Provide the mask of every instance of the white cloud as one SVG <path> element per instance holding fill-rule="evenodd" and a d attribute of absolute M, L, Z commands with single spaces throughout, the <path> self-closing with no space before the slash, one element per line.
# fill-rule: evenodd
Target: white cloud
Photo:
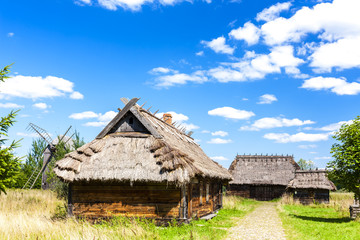
<path fill-rule="evenodd" d="M 93 122 L 88 122 L 83 124 L 83 126 L 92 127 L 103 127 L 107 125 L 108 123 L 109 122 L 95 121 Z"/>
<path fill-rule="evenodd" d="M 275 95 L 271 94 L 265 94 L 259 97 L 259 100 L 258 104 L 271 104 L 273 102 L 278 101 L 278 100 Z"/>
<path fill-rule="evenodd" d="M 260 29 L 250 22 L 246 22 L 243 27 L 240 27 L 236 29 L 233 29 L 229 34 L 229 36 L 233 37 L 233 38 L 238 40 L 242 40 L 246 41 L 248 45 L 253 45 L 257 43 L 258 43 L 260 35 Z"/>
<path fill-rule="evenodd" d="M 233 141 L 229 139 L 214 138 L 212 139 L 206 143 L 213 144 L 225 144 L 230 143 Z"/>
<path fill-rule="evenodd" d="M 9 37 L 13 37 L 14 35 L 14 33 L 12 32 L 10 32 L 6 35 Z"/>
<path fill-rule="evenodd" d="M 236 109 L 231 107 L 220 107 L 222 108 L 218 108 L 208 111 L 208 114 L 214 116 L 219 116 L 231 119 L 248 119 L 253 116 L 255 116 L 255 114 L 253 112 L 249 111 Z"/>
<path fill-rule="evenodd" d="M 219 37 L 210 41 L 201 41 L 201 43 L 210 48 L 217 53 L 221 53 L 228 54 L 232 55 L 235 49 L 226 44 L 226 39 L 222 36 L 220 37 Z"/>
<path fill-rule="evenodd" d="M 315 71 L 322 72 L 330 72 L 333 67 L 341 69 L 347 69 L 355 67 L 360 68 L 360 50 L 359 46 L 360 38 L 360 28 L 359 30 L 359 36 L 353 37 L 348 37 L 337 41 L 333 43 L 327 43 L 322 45 L 318 48 L 315 51 L 310 57 L 312 61 L 310 65 L 315 68 Z"/>
<path fill-rule="evenodd" d="M 183 122 L 189 120 L 189 117 L 183 114 L 174 112 L 175 111 L 168 111 L 170 112 L 165 112 L 171 114 L 172 116 L 172 122 L 182 123 Z M 163 117 L 164 112 L 161 112 L 156 114 L 156 117 L 160 118 Z"/>
<path fill-rule="evenodd" d="M 302 149 L 310 149 L 317 148 L 317 145 L 311 144 L 307 145 L 299 145 L 298 147 Z"/>
<path fill-rule="evenodd" d="M 291 2 L 286 2 L 282 3 L 278 3 L 268 8 L 266 8 L 261 12 L 257 14 L 256 19 L 257 21 L 261 21 L 262 20 L 267 22 L 276 19 L 279 15 L 281 11 L 284 11 L 289 9 L 291 5 Z"/>
<path fill-rule="evenodd" d="M 281 44 L 285 42 L 298 42 L 308 34 L 322 33 L 322 38 L 326 38 L 328 40 L 335 40 L 347 37 L 359 35 L 360 25 L 360 15 L 357 13 L 360 8 L 360 2 L 357 0 L 335 0 L 331 3 L 319 3 L 312 8 L 304 7 L 297 11 L 291 18 L 287 19 L 280 17 L 266 23 L 261 27 L 262 33 L 267 44 L 273 45 L 276 44 Z"/>
<path fill-rule="evenodd" d="M 69 118 L 75 119 L 77 120 L 93 118 L 96 118 L 100 115 L 96 113 L 91 111 L 86 111 L 84 112 L 78 113 L 74 113 L 69 116 Z"/>
<path fill-rule="evenodd" d="M 0 108 L 24 108 L 24 107 L 23 105 L 19 105 L 15 103 L 0 103 Z"/>
<path fill-rule="evenodd" d="M 271 62 L 275 65 L 279 67 L 295 67 L 305 62 L 302 59 L 294 57 L 294 51 L 293 46 L 287 45 L 283 46 L 277 46 L 271 49 L 271 53 L 269 55 Z"/>
<path fill-rule="evenodd" d="M 74 0 L 75 4 L 82 6 L 87 5 L 91 5 L 92 3 L 92 1 L 90 0 Z"/>
<path fill-rule="evenodd" d="M 190 75 L 182 73 L 177 73 L 170 75 L 166 75 L 157 77 L 156 79 L 157 83 L 156 82 L 155 86 L 161 88 L 166 88 L 171 87 L 177 85 L 183 85 L 189 82 L 200 83 L 202 83 L 208 81 L 208 78 L 205 76 L 203 71 L 196 71 Z"/>
<path fill-rule="evenodd" d="M 45 103 L 41 102 L 40 103 L 36 103 L 32 105 L 34 107 L 39 109 L 44 110 L 50 107 L 50 106 Z"/>
<path fill-rule="evenodd" d="M 296 134 L 291 135 L 287 133 L 269 133 L 264 135 L 264 139 L 274 140 L 278 143 L 300 142 L 311 142 L 324 141 L 328 140 L 328 139 L 330 135 L 329 133 L 311 134 L 301 132 Z"/>
<path fill-rule="evenodd" d="M 330 124 L 322 127 L 320 128 L 311 128 L 306 130 L 319 130 L 323 131 L 332 132 L 338 131 L 343 124 L 348 124 L 348 125 L 353 123 L 353 121 L 351 120 L 347 121 L 342 121 L 335 123 Z"/>
<path fill-rule="evenodd" d="M 214 156 L 209 158 L 213 159 L 211 160 L 218 161 L 225 161 L 229 160 L 225 157 L 221 156 Z"/>
<path fill-rule="evenodd" d="M 301 87 L 302 88 L 313 90 L 330 90 L 338 95 L 356 95 L 360 93 L 360 83 L 354 82 L 350 82 L 352 83 L 347 82 L 345 78 L 321 77 L 316 77 L 304 81 L 304 82 Z"/>
<path fill-rule="evenodd" d="M 104 114 L 99 114 L 98 119 L 99 120 L 107 123 L 113 119 L 117 114 L 118 113 L 113 111 L 109 111 Z"/>
<path fill-rule="evenodd" d="M 0 95 L 0 99 L 7 99 L 13 97 L 18 97 L 34 99 L 43 98 L 50 98 L 63 96 L 74 93 L 73 86 L 74 88 L 74 83 L 65 79 L 57 77 L 52 76 L 42 77 L 36 77 L 28 76 L 16 75 L 2 83 Z"/>
<path fill-rule="evenodd" d="M 211 135 L 214 136 L 219 136 L 223 137 L 228 136 L 228 132 L 222 131 L 214 131 L 216 132 L 212 132 Z"/>
<path fill-rule="evenodd" d="M 103 7 L 109 10 L 117 10 L 119 6 L 120 7 L 126 10 L 137 11 L 139 11 L 144 4 L 153 2 L 153 0 L 98 0 L 98 3 Z"/>
<path fill-rule="evenodd" d="M 308 120 L 303 121 L 299 119 L 295 118 L 294 119 L 278 118 L 272 118 L 266 117 L 268 118 L 262 118 L 257 120 L 250 126 L 244 126 L 240 128 L 240 130 L 257 131 L 261 130 L 262 129 L 266 129 L 284 127 L 300 126 L 310 124 L 314 124 L 315 122 Z"/>
<path fill-rule="evenodd" d="M 206 130 L 202 130 L 201 133 L 205 133 L 206 134 L 210 133 L 210 131 Z"/>
<path fill-rule="evenodd" d="M 155 67 L 157 68 L 153 68 L 152 71 L 151 69 L 149 73 L 154 74 L 165 74 L 171 73 L 175 73 L 179 72 L 172 69 L 163 67 Z"/>
<path fill-rule="evenodd" d="M 196 52 L 196 56 L 203 56 L 204 54 L 204 52 L 202 51 L 198 51 L 200 52 Z"/>
<path fill-rule="evenodd" d="M 328 160 L 333 158 L 331 157 L 325 156 L 323 157 L 316 157 L 313 159 L 318 160 Z"/>
<path fill-rule="evenodd" d="M 247 81 L 246 77 L 242 72 L 228 68 L 225 68 L 221 66 L 220 67 L 214 68 L 209 70 L 208 73 L 210 76 L 216 79 L 220 82 L 225 83 L 233 81 L 239 82 L 243 81 Z"/>
<path fill-rule="evenodd" d="M 308 152 L 311 154 L 318 154 L 318 152 L 312 151 L 313 152 Z"/>
<path fill-rule="evenodd" d="M 186 131 L 191 131 L 197 129 L 199 129 L 199 126 L 195 125 L 191 123 L 181 123 L 181 127 L 185 127 Z"/>
<path fill-rule="evenodd" d="M 70 98 L 73 99 L 83 99 L 84 98 L 83 94 L 79 93 L 81 92 L 74 91 L 76 92 L 71 93 Z"/>
<path fill-rule="evenodd" d="M 36 133 L 29 133 L 17 132 L 16 135 L 18 136 L 25 137 L 29 137 L 34 138 L 41 137 Z"/>

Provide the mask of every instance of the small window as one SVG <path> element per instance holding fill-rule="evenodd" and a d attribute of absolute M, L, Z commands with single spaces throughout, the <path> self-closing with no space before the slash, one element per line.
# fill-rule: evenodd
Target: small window
<path fill-rule="evenodd" d="M 200 182 L 200 189 L 199 204 L 202 205 L 203 203 L 203 184 L 204 183 Z"/>
<path fill-rule="evenodd" d="M 209 183 L 206 183 L 206 203 L 209 203 Z"/>
<path fill-rule="evenodd" d="M 131 116 L 129 119 L 129 124 L 132 125 L 133 125 L 133 118 Z"/>

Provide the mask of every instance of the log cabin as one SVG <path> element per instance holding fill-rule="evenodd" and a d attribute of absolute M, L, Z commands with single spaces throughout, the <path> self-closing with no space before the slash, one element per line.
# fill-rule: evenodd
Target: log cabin
<path fill-rule="evenodd" d="M 295 176 L 295 171 L 300 168 L 294 160 L 293 156 L 267 155 L 237 155 L 235 159 L 229 167 L 229 171 L 233 177 L 233 179 L 229 184 L 227 191 L 228 194 L 264 201 L 270 200 L 281 197 L 285 192 L 288 184 Z"/>
<path fill-rule="evenodd" d="M 69 215 L 91 219 L 106 218 L 114 216 L 141 217 L 164 221 L 175 219 L 181 221 L 188 221 L 194 218 L 199 218 L 213 213 L 222 207 L 222 189 L 232 178 L 227 170 L 207 156 L 191 136 L 182 129 L 178 129 L 173 125 L 170 114 L 165 114 L 161 119 L 135 103 L 140 99 L 135 98 L 131 100 L 121 98 L 125 105 L 94 140 L 68 154 L 62 159 L 56 162 L 54 171 L 58 177 L 69 184 L 68 209 Z"/>
<path fill-rule="evenodd" d="M 287 192 L 293 195 L 294 200 L 298 200 L 301 204 L 322 203 L 329 203 L 329 192 L 337 189 L 333 182 L 328 179 L 326 170 L 298 170 L 295 174 L 295 178 L 289 182 L 287 188 Z"/>

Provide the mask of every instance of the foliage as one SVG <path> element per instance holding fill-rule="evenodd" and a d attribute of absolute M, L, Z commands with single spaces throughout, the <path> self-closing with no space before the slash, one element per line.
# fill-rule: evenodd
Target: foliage
<path fill-rule="evenodd" d="M 353 120 L 353 123 L 349 124 L 343 124 L 339 130 L 334 134 L 333 138 L 339 142 L 332 145 L 331 152 L 333 155 L 334 160 L 330 161 L 328 164 L 328 168 L 330 168 L 330 173 L 331 177 L 335 179 L 342 187 L 349 191 L 354 193 L 356 199 L 360 199 L 360 115 Z"/>
<path fill-rule="evenodd" d="M 36 169 L 40 170 L 42 166 L 43 162 L 43 152 L 47 145 L 46 141 L 41 138 L 37 138 L 39 139 L 34 139 L 32 142 L 31 148 L 29 152 L 26 157 L 25 163 L 22 163 L 20 172 L 16 180 L 15 188 L 22 188 L 33 173 Z M 41 187 L 41 178 L 39 177 L 33 187 L 35 189 L 40 189 Z"/>
<path fill-rule="evenodd" d="M 6 195 L 6 188 L 11 187 L 16 183 L 15 178 L 19 171 L 20 159 L 14 155 L 13 150 L 19 146 L 20 141 L 12 141 L 8 147 L 4 145 L 7 140 L 9 128 L 15 123 L 15 118 L 19 110 L 15 111 L 11 111 L 7 116 L 1 117 L 0 124 L 0 195 L 3 191 Z M 0 81 L 3 82 L 8 77 L 7 75 L 10 71 L 10 66 L 7 66 L 0 71 Z"/>
<path fill-rule="evenodd" d="M 331 240 L 332 239 L 336 240 L 341 239 L 358 239 L 359 235 L 360 223 L 355 221 L 351 221 L 348 213 L 340 212 L 331 207 L 327 207 L 324 205 L 316 205 L 306 206 L 298 204 L 300 205 L 284 205 L 279 207 L 281 219 L 288 239 L 327 239 Z"/>
<path fill-rule="evenodd" d="M 64 158 L 65 154 L 66 154 L 80 147 L 85 144 L 85 140 L 81 137 L 79 132 L 75 131 L 74 137 L 66 143 L 66 139 L 61 140 L 60 135 L 58 138 L 58 144 L 56 144 L 56 150 L 54 155 L 53 158 L 55 159 L 48 164 L 48 169 L 46 173 L 47 175 L 47 181 L 50 185 L 52 190 L 56 192 L 58 197 L 62 198 L 67 199 L 68 187 L 68 183 L 65 183 L 60 180 L 56 175 L 53 170 L 56 161 L 61 159 Z"/>
<path fill-rule="evenodd" d="M 301 169 L 302 170 L 306 170 L 315 169 L 315 166 L 313 161 L 309 160 L 307 160 L 300 158 L 301 159 L 297 162 L 299 166 Z"/>

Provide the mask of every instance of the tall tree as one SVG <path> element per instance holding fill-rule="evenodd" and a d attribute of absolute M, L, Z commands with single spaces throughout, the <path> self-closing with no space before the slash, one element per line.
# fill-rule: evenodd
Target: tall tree
<path fill-rule="evenodd" d="M 353 192 L 355 195 L 355 200 L 358 200 L 360 197 L 360 115 L 353 120 L 352 124 L 343 124 L 339 130 L 334 134 L 333 138 L 337 140 L 338 142 L 332 145 L 331 152 L 334 159 L 327 164 L 330 169 L 331 176 L 347 190 Z"/>
<path fill-rule="evenodd" d="M 8 135 L 8 131 L 11 126 L 15 123 L 15 118 L 19 110 L 15 111 L 11 111 L 7 116 L 1 117 L 0 124 L 0 195 L 3 191 L 6 195 L 6 188 L 15 185 L 15 178 L 19 171 L 20 162 L 20 158 L 15 156 L 13 150 L 19 146 L 19 141 L 12 141 L 9 146 L 5 146 L 5 142 L 9 140 L 7 139 Z M 8 77 L 7 75 L 10 71 L 10 66 L 7 66 L 0 71 L 0 82 L 4 82 Z"/>
<path fill-rule="evenodd" d="M 300 158 L 301 159 L 297 162 L 299 166 L 301 169 L 302 170 L 307 170 L 314 169 L 315 167 L 314 162 L 310 160 L 307 160 Z"/>

